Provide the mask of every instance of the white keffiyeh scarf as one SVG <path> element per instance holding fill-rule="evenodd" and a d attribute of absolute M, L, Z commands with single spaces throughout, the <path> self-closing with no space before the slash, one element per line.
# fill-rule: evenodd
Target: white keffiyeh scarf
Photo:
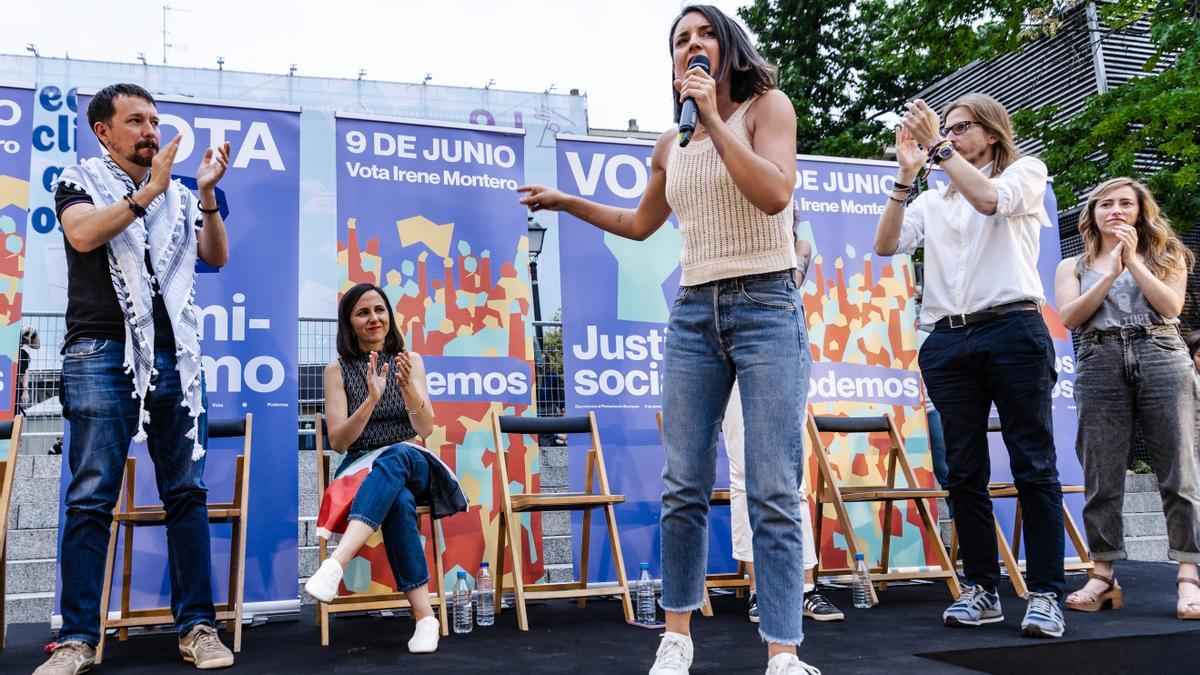
<path fill-rule="evenodd" d="M 156 290 L 162 297 L 174 334 L 177 366 L 185 405 L 194 423 L 186 436 L 194 441 L 192 459 L 197 460 L 204 456 L 205 450 L 198 437 L 199 416 L 204 412 L 200 347 L 194 284 L 197 243 L 195 227 L 198 217 L 198 202 L 192 193 L 178 181 L 172 181 L 167 190 L 146 208 L 146 215 L 139 218 L 106 244 L 110 274 L 117 298 L 125 317 L 125 369 L 133 378 L 133 397 L 139 400 L 138 432 L 133 439 L 144 442 L 150 418 L 145 399 L 155 377 L 153 299 Z M 138 187 L 108 155 L 86 160 L 63 171 L 59 182 L 81 189 L 91 196 L 98 209 L 121 201 Z M 154 272 L 152 276 L 144 261 L 148 251 Z"/>

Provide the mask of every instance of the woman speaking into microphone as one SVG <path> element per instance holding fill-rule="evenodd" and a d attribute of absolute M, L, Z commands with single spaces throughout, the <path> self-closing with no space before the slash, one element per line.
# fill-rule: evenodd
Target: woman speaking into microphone
<path fill-rule="evenodd" d="M 761 636 L 769 643 L 768 673 L 819 673 L 796 658 L 796 646 L 801 643 L 803 557 L 798 486 L 802 469 L 802 424 L 811 362 L 798 290 L 793 279 L 792 201 L 795 171 L 796 115 L 789 98 L 775 87 L 775 71 L 756 51 L 742 28 L 719 10 L 708 5 L 690 5 L 673 21 L 669 35 L 676 120 L 691 100 L 698 118 L 690 140 L 671 129 L 659 138 L 653 150 L 649 182 L 636 210 L 609 207 L 538 185 L 522 186 L 521 202 L 533 210 L 565 211 L 609 233 L 641 241 L 650 236 L 675 212 L 682 238 L 680 287 L 671 312 L 665 349 L 663 402 L 666 452 L 661 520 L 662 600 L 667 626 L 650 675 L 687 674 L 694 655 L 689 626 L 691 613 L 702 606 L 707 548 L 708 499 L 715 480 L 718 432 L 734 378 L 739 382 L 745 422 L 746 487 L 758 581 Z M 707 59 L 711 75 L 698 65 Z"/>

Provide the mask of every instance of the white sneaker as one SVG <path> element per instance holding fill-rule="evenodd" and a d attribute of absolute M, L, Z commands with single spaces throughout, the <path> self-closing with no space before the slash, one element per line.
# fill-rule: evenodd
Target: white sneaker
<path fill-rule="evenodd" d="M 787 653 L 781 653 L 769 659 L 766 675 L 820 675 L 820 670 L 807 664 L 799 659 L 795 654 Z"/>
<path fill-rule="evenodd" d="M 334 558 L 327 558 L 318 569 L 306 582 L 304 588 L 307 593 L 318 601 L 326 603 L 331 602 L 337 595 L 339 586 L 343 576 L 343 568 Z"/>
<path fill-rule="evenodd" d="M 656 660 L 650 670 L 648 675 L 688 675 L 693 658 L 693 646 L 690 636 L 668 631 L 662 635 L 662 639 L 656 654 Z"/>
<path fill-rule="evenodd" d="M 440 635 L 440 625 L 437 616 L 429 616 L 417 621 L 413 636 L 408 643 L 408 651 L 415 654 L 432 653 L 436 651 Z"/>

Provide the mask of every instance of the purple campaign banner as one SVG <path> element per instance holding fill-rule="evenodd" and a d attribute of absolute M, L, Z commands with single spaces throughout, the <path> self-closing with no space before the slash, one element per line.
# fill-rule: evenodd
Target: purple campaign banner
<path fill-rule="evenodd" d="M 34 92 L 32 87 L 0 84 L 0 420 L 11 420 L 20 395 L 16 364 L 20 343 L 26 230 L 29 210 L 29 180 L 31 156 L 30 142 L 32 131 Z M 6 456 L 5 452 L 0 452 L 0 457 Z"/>
<path fill-rule="evenodd" d="M 900 429 L 920 487 L 934 486 L 917 358 L 915 280 L 909 256 L 878 257 L 871 250 L 874 232 L 896 172 L 892 163 L 801 156 L 797 161 L 797 236 L 812 245 L 812 261 L 801 289 L 813 361 L 807 402 L 818 415 L 892 415 Z M 564 302 L 563 333 L 567 415 L 597 413 L 613 489 L 627 498 L 616 510 L 627 567 L 646 560 L 659 575 L 658 536 L 663 452 L 654 414 L 661 409 L 663 343 L 672 300 L 677 289 L 680 234 L 673 218 L 643 243 L 612 236 L 567 214 L 560 214 Z M 616 207 L 634 208 L 646 187 L 652 143 L 563 136 L 558 145 L 558 185 L 563 191 Z M 1056 424 L 1063 481 L 1074 482 L 1080 471 L 1071 452 L 1075 429 L 1067 376 L 1074 372 L 1069 339 L 1052 311 L 1046 313 L 1059 350 L 1060 386 L 1055 390 Z M 864 437 L 838 436 L 830 447 L 850 486 L 883 480 L 875 451 Z M 932 540 L 925 541 L 909 513 L 892 545 L 892 566 L 931 565 Z M 709 571 L 730 570 L 728 509 L 710 511 Z M 846 564 L 844 534 L 826 513 L 822 546 L 827 566 Z M 851 510 L 856 533 L 876 551 L 881 520 L 870 506 L 860 505 Z M 1051 276 L 1058 260 L 1057 229 L 1045 228 L 1042 264 Z M 589 563 L 600 579 L 611 573 L 612 562 L 596 552 Z M 722 449 L 718 454 L 717 485 L 727 484 L 727 463 Z M 573 489 L 582 486 L 582 471 L 572 471 Z M 1007 459 L 995 473 L 994 479 L 1003 480 Z M 810 455 L 809 476 L 815 467 Z"/>
<path fill-rule="evenodd" d="M 298 311 L 299 109 L 265 108 L 170 98 L 157 100 L 163 145 L 179 134 L 182 138 L 172 175 L 194 190 L 194 176 L 206 149 L 227 141 L 231 143 L 230 167 L 216 189 L 229 240 L 229 262 L 218 271 L 198 261 L 196 288 L 209 420 L 237 418 L 253 412 L 253 426 L 245 572 L 245 602 L 296 602 L 297 546 Z M 161 528 L 139 529 L 135 542 L 132 608 L 168 606 L 170 589 L 166 560 L 166 537 Z M 235 462 L 243 447 L 241 438 L 211 440 L 206 457 L 205 476 L 210 502 L 231 501 Z M 214 602 L 221 603 L 227 596 L 230 525 L 211 526 Z M 157 502 L 153 465 L 143 444 L 134 444 L 131 453 L 138 461 L 136 504 Z M 77 137 L 78 156 L 85 159 L 102 153 L 82 114 Z M 64 496 L 71 477 L 64 461 L 62 481 Z M 92 96 L 79 94 L 78 108 L 85 111 Z M 119 581 L 115 582 L 112 609 L 119 608 Z"/>
<path fill-rule="evenodd" d="M 678 287 L 680 235 L 674 216 L 645 241 L 634 241 L 606 233 L 562 211 L 559 215 L 563 308 L 563 331 L 566 416 L 596 413 L 611 489 L 626 497 L 615 509 L 627 575 L 636 576 L 639 562 L 650 562 L 653 577 L 661 576 L 659 549 L 659 521 L 664 453 L 655 417 L 662 407 L 662 364 L 666 322 Z M 635 208 L 647 185 L 653 142 L 558 136 L 558 186 L 562 191 L 607 205 Z M 713 509 L 710 514 L 709 572 L 731 571 L 729 509 Z M 592 546 L 588 569 L 591 580 L 611 580 L 616 568 L 606 546 Z M 585 479 L 583 461 L 570 465 L 571 490 L 581 490 Z M 728 462 L 722 446 L 718 456 L 717 484 L 728 485 Z M 606 541 L 603 518 L 592 518 L 592 541 Z M 581 538 L 574 538 L 576 572 L 581 559 Z M 577 533 L 583 520 L 576 514 L 572 526 Z"/>

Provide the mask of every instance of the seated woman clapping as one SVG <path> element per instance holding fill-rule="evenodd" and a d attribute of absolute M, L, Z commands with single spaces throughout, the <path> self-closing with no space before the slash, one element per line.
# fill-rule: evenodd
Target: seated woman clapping
<path fill-rule="evenodd" d="M 435 455 L 416 442 L 432 433 L 434 423 L 421 356 L 406 350 L 391 307 L 382 290 L 371 284 L 358 284 L 345 293 L 339 305 L 337 343 L 339 358 L 324 369 L 324 391 L 329 443 L 334 450 L 346 454 L 322 500 L 318 521 L 318 534 L 326 539 L 341 534 L 336 548 L 305 585 L 306 592 L 320 602 L 330 602 L 336 595 L 346 566 L 375 531 L 380 531 L 397 588 L 410 601 L 416 628 L 407 648 L 414 653 L 431 653 L 438 647 L 439 623 L 430 604 L 428 590 L 429 575 L 416 512 L 418 502 L 429 502 L 435 519 L 465 510 L 467 503 L 452 470 Z"/>

